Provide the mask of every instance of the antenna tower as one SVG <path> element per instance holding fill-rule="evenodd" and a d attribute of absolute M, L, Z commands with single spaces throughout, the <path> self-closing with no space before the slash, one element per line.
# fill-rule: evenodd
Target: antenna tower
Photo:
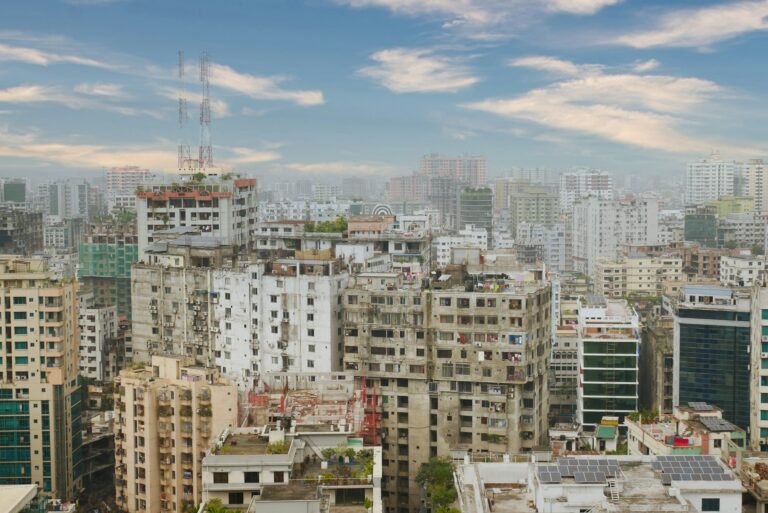
<path fill-rule="evenodd" d="M 200 112 L 200 142 L 198 156 L 198 170 L 204 170 L 213 166 L 213 156 L 210 129 L 211 118 L 210 105 L 210 76 L 208 55 L 207 52 L 202 52 L 200 59 L 200 75 L 201 89 Z"/>
<path fill-rule="evenodd" d="M 178 112 L 179 134 L 178 157 L 178 167 L 179 171 L 192 169 L 194 162 L 191 158 L 190 145 L 186 143 L 184 135 L 184 124 L 188 121 L 187 104 L 185 85 L 185 70 L 184 53 L 180 50 L 178 53 L 178 77 L 180 84 L 178 99 Z"/>

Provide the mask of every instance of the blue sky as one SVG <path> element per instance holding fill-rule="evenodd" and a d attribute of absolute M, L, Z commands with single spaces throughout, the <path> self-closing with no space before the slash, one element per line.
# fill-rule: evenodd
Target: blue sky
<path fill-rule="evenodd" d="M 213 110 L 212 136 L 216 163 L 262 177 L 383 177 L 410 172 L 423 153 L 486 154 L 490 175 L 501 175 L 514 166 L 564 168 L 589 165 L 621 173 L 660 175 L 681 171 L 685 162 L 716 149 L 729 158 L 766 157 L 766 54 L 768 50 L 768 1 L 534 0 L 3 0 L 0 19 L 0 174 L 46 176 L 56 173 L 99 170 L 112 165 L 138 165 L 158 169 L 174 169 L 179 139 L 194 146 L 198 143 L 196 60 L 204 49 L 210 55 Z M 182 85 L 176 75 L 178 49 L 185 52 L 187 67 L 186 91 L 191 123 L 179 131 L 175 100 Z"/>

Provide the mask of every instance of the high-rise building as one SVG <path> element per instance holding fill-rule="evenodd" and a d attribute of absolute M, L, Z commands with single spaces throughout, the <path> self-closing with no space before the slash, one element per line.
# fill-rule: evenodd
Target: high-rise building
<path fill-rule="evenodd" d="M 553 226 L 559 219 L 559 198 L 557 192 L 551 188 L 526 184 L 514 190 L 509 191 L 507 206 L 510 212 L 510 226 L 513 236 L 517 235 L 518 226 L 522 223 L 526 223 L 544 226 Z"/>
<path fill-rule="evenodd" d="M 199 181 L 190 180 L 179 184 L 148 184 L 137 192 L 137 228 L 140 259 L 144 257 L 146 248 L 154 241 L 156 232 L 174 229 L 188 229 L 199 230 L 203 235 L 218 238 L 226 244 L 245 249 L 249 244 L 251 231 L 254 227 L 257 219 L 257 195 L 255 179 L 231 179 L 212 177 Z"/>
<path fill-rule="evenodd" d="M 452 157 L 435 154 L 430 154 L 422 157 L 419 164 L 419 174 L 431 177 L 452 177 L 467 186 L 474 187 L 484 186 L 486 182 L 486 161 L 485 157 L 479 156 L 464 156 Z"/>
<path fill-rule="evenodd" d="M 735 190 L 735 179 L 739 165 L 734 161 L 724 161 L 718 152 L 714 152 L 709 157 L 688 164 L 686 174 L 685 201 L 687 205 L 697 205 L 709 200 L 717 200 L 722 196 L 733 195 Z"/>
<path fill-rule="evenodd" d="M 768 213 L 768 164 L 761 159 L 752 159 L 739 164 L 737 171 L 740 180 L 741 188 L 737 191 L 740 195 L 753 198 L 755 206 L 755 210 L 760 213 Z"/>
<path fill-rule="evenodd" d="M 118 318 L 115 306 L 96 306 L 88 305 L 85 297 L 81 297 L 81 304 L 79 310 L 78 322 L 80 335 L 80 354 L 79 367 L 81 376 L 99 383 L 109 381 L 116 376 L 116 369 L 111 368 L 109 360 L 109 352 L 107 347 L 111 340 L 116 339 L 118 332 Z"/>
<path fill-rule="evenodd" d="M 21 206 L 26 204 L 28 200 L 27 195 L 27 186 L 28 184 L 26 179 L 7 179 L 3 181 L 2 187 L 3 191 L 2 201 L 9 204 Z"/>
<path fill-rule="evenodd" d="M 3 207 L 0 211 L 0 254 L 31 256 L 42 251 L 44 247 L 43 242 L 43 213 Z"/>
<path fill-rule="evenodd" d="M 89 197 L 91 190 L 91 186 L 86 181 L 80 182 L 58 181 L 39 185 L 37 191 L 38 199 L 38 203 L 45 215 L 56 216 L 63 219 L 78 217 L 88 218 L 90 202 Z"/>
<path fill-rule="evenodd" d="M 682 287 L 678 297 L 671 298 L 674 317 L 674 382 L 673 405 L 685 405 L 691 402 L 704 402 L 722 407 L 724 418 L 746 429 L 750 424 L 750 346 L 751 342 L 750 321 L 750 298 L 748 293 L 743 294 L 734 289 L 712 286 L 691 285 Z"/>
<path fill-rule="evenodd" d="M 599 260 L 596 265 L 596 269 L 594 277 L 594 287 L 595 293 L 611 298 L 622 298 L 628 296 L 652 298 L 663 296 L 665 284 L 669 282 L 683 282 L 683 259 L 678 256 L 669 255 L 653 257 L 642 255 L 633 255 L 617 260 Z"/>
<path fill-rule="evenodd" d="M 421 465 L 432 457 L 455 457 L 470 453 L 492 457 L 532 450 L 547 440 L 548 395 L 547 368 L 551 334 L 551 288 L 539 273 L 518 273 L 517 280 L 500 280 L 475 276 L 478 286 L 469 288 L 462 273 L 448 279 L 436 279 L 425 289 L 418 280 L 407 282 L 402 275 L 391 273 L 361 273 L 344 293 L 344 366 L 366 390 L 368 412 L 373 422 L 367 425 L 366 437 L 377 437 L 379 432 L 387 433 L 383 450 L 385 459 L 392 463 L 384 467 L 383 501 L 392 512 L 407 508 L 414 512 L 421 504 L 419 486 L 414 479 Z"/>
<path fill-rule="evenodd" d="M 68 252 L 76 249 L 80 238 L 82 227 L 84 223 L 82 218 L 72 218 L 64 219 L 54 216 L 50 216 L 46 218 L 43 229 L 43 237 L 44 247 L 46 251 L 55 251 Z"/>
<path fill-rule="evenodd" d="M 640 324 L 638 315 L 625 300 L 607 300 L 601 296 L 589 296 L 580 304 L 578 325 L 579 341 L 579 369 L 580 381 L 577 391 L 578 395 L 577 414 L 579 424 L 583 426 L 598 426 L 603 416 L 617 416 L 621 423 L 626 415 L 638 409 L 639 389 L 638 363 L 640 350 Z"/>
<path fill-rule="evenodd" d="M 96 305 L 116 305 L 118 314 L 131 319 L 131 265 L 139 259 L 135 220 L 124 221 L 116 220 L 88 224 L 79 246 L 78 278 L 84 292 L 92 294 Z"/>
<path fill-rule="evenodd" d="M 674 367 L 673 330 L 674 323 L 672 317 L 667 315 L 662 316 L 649 316 L 644 322 L 640 354 L 639 371 L 643 378 L 640 382 L 640 408 L 644 410 L 656 410 L 662 414 L 671 414 L 673 409 Z"/>
<path fill-rule="evenodd" d="M 24 259 L 4 256 L 0 258 L 0 285 L 6 297 L 1 306 L 4 325 L 4 342 L 0 348 L 0 368 L 2 375 L 0 382 L 0 425 L 3 431 L 0 440 L 1 457 L 0 482 L 7 484 L 37 484 L 47 496 L 73 500 L 81 489 L 82 460 L 81 449 L 81 424 L 82 390 L 78 379 L 79 359 L 79 341 L 77 319 L 77 284 L 73 282 L 63 283 L 52 281 L 43 259 Z"/>
<path fill-rule="evenodd" d="M 134 166 L 128 166 L 124 167 L 115 167 L 111 168 L 106 171 L 106 192 L 109 197 L 127 195 L 135 195 L 136 189 L 149 182 L 152 178 L 152 174 L 149 170 Z"/>
<path fill-rule="evenodd" d="M 490 188 L 469 188 L 464 190 L 459 194 L 458 226 L 472 225 L 477 229 L 485 229 L 488 234 L 488 245 L 492 248 L 493 210 L 493 193 Z"/>
<path fill-rule="evenodd" d="M 221 379 L 216 369 L 197 366 L 193 359 L 154 356 L 145 367 L 122 370 L 116 382 L 115 407 L 115 435 L 116 501 L 119 508 L 130 513 L 180 513 L 199 504 L 202 498 L 202 460 L 214 437 L 226 429 L 236 427 L 238 418 L 238 396 L 236 387 Z"/>
<path fill-rule="evenodd" d="M 571 211 L 575 202 L 580 199 L 592 196 L 604 200 L 614 199 L 613 182 L 612 175 L 607 172 L 598 170 L 587 170 L 585 169 L 561 174 L 560 179 L 560 209 L 564 211 Z"/>
<path fill-rule="evenodd" d="M 696 205 L 686 207 L 684 222 L 684 240 L 690 242 L 695 242 L 706 248 L 713 248 L 717 247 L 717 216 L 715 207 Z"/>
<path fill-rule="evenodd" d="M 751 345 L 749 355 L 751 373 L 748 380 L 744 378 L 749 384 L 750 403 L 752 407 L 749 413 L 749 424 L 742 427 L 749 430 L 749 447 L 754 450 L 768 451 L 768 288 L 760 286 L 753 289 L 751 301 Z"/>

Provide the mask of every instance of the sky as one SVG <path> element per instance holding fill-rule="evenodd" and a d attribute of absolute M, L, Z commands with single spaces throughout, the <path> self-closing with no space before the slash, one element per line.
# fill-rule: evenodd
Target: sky
<path fill-rule="evenodd" d="M 110 166 L 137 165 L 156 170 L 176 170 L 178 143 L 190 144 L 194 152 L 200 140 L 197 107 L 200 97 L 199 56 L 206 51 L 210 63 L 211 135 L 215 164 L 269 180 L 301 177 L 327 181 L 349 176 L 379 179 L 411 172 L 426 153 L 486 155 L 490 176 L 501 176 L 514 167 L 568 168 L 586 166 L 640 176 L 663 176 L 682 172 L 686 162 L 717 150 L 727 159 L 768 158 L 767 113 L 768 1 L 528 0 L 3 0 L 0 15 L 0 174 L 49 178 L 74 172 L 99 172 Z M 187 122 L 179 127 L 178 100 L 180 93 L 187 99 Z M 179 50 L 184 52 L 184 80 L 178 76 Z"/>

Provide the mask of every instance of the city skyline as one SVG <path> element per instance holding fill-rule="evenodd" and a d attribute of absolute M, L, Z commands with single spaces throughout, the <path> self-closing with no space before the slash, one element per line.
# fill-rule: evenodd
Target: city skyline
<path fill-rule="evenodd" d="M 177 51 L 185 50 L 190 121 L 185 132 L 188 144 L 196 146 L 197 57 L 205 50 L 210 54 L 214 154 L 217 163 L 257 177 L 276 175 L 321 179 L 354 176 L 385 178 L 411 173 L 424 153 L 486 155 L 489 177 L 499 176 L 513 166 L 563 168 L 590 166 L 628 174 L 661 175 L 684 171 L 685 163 L 718 149 L 725 159 L 763 158 L 767 151 L 756 135 L 761 117 L 760 69 L 751 66 L 765 39 L 767 2 L 651 2 L 604 0 L 493 1 L 359 0 L 263 1 L 256 5 L 165 2 L 161 6 L 140 0 L 58 0 L 39 3 L 40 10 L 21 2 L 6 2 L 0 34 L 0 136 L 0 174 L 36 177 L 101 170 L 105 167 L 131 165 L 174 171 L 179 133 L 177 117 Z"/>

